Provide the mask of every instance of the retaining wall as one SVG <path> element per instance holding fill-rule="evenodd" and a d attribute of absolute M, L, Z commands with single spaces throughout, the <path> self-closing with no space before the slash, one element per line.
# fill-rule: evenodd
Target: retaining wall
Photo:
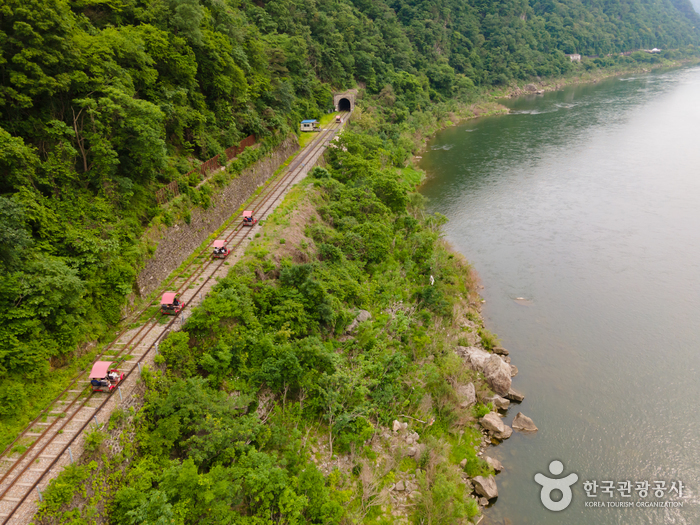
<path fill-rule="evenodd" d="M 159 284 L 187 258 L 207 237 L 221 226 L 255 191 L 262 184 L 299 148 L 296 138 L 290 137 L 271 153 L 246 169 L 226 186 L 211 196 L 211 203 L 208 209 L 198 207 L 191 209 L 191 219 L 189 224 L 182 222 L 168 227 L 161 225 L 146 232 L 146 236 L 159 244 L 151 258 L 146 261 L 145 266 L 136 279 L 140 296 L 144 297 L 158 288 Z"/>

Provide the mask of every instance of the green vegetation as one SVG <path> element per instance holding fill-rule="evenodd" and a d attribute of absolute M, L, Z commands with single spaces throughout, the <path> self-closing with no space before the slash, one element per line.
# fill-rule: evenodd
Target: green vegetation
<path fill-rule="evenodd" d="M 172 333 L 161 345 L 156 370 L 145 372 L 145 403 L 134 419 L 134 451 L 121 479 L 95 505 L 105 508 L 113 523 L 143 523 L 162 516 L 179 523 L 212 522 L 266 523 L 272 515 L 277 522 L 331 524 L 393 519 L 390 487 L 399 480 L 413 486 L 407 518 L 448 524 L 461 523 L 478 514 L 477 503 L 466 490 L 459 463 L 465 460 L 464 475 L 489 474 L 489 467 L 476 456 L 481 437 L 473 421 L 491 407 L 461 408 L 456 387 L 471 381 L 483 384 L 454 351 L 467 318 L 481 320 L 474 306 L 479 304 L 471 269 L 461 257 L 449 251 L 440 239 L 441 216 L 425 214 L 420 195 L 413 193 L 415 173 L 391 161 L 400 145 L 392 141 L 346 131 L 327 155 L 327 167 L 313 169 L 312 176 L 297 187 L 267 221 L 265 234 L 253 240 L 245 255 L 193 313 L 182 331 Z M 47 492 L 39 523 L 68 523 L 68 517 L 93 522 L 81 494 L 66 497 L 61 479 Z M 405 438 L 414 431 L 421 437 L 410 456 Z M 408 430 L 395 433 L 390 430 L 394 418 L 409 422 Z M 353 326 L 359 308 L 370 311 L 371 318 Z M 110 420 L 109 429 L 125 423 L 125 414 L 121 411 Z M 104 455 L 104 464 L 123 460 Z"/>
<path fill-rule="evenodd" d="M 209 207 L 211 194 L 298 129 L 301 118 L 331 118 L 332 90 L 359 86 L 361 95 L 350 133 L 329 153 L 329 168 L 314 171 L 312 192 L 296 191 L 275 214 L 265 235 L 255 240 L 244 263 L 237 265 L 180 332 L 163 344 L 162 368 L 148 377 L 147 405 L 128 425 L 135 442 L 135 463 L 101 454 L 104 433 L 94 433 L 88 442 L 96 461 L 72 468 L 49 491 L 42 520 L 88 523 L 108 505 L 115 523 L 148 523 L 161 519 L 181 523 L 238 512 L 248 524 L 264 519 L 319 523 L 382 517 L 386 504 L 381 495 L 400 472 L 413 472 L 421 494 L 413 514 L 416 521 L 455 523 L 477 512 L 472 502 L 464 499 L 455 454 L 466 460 L 469 475 L 484 471 L 471 446 L 479 437 L 456 402 L 454 385 L 474 378 L 450 351 L 461 335 L 456 321 L 462 314 L 478 319 L 467 292 L 473 293 L 468 266 L 440 243 L 441 216 L 425 216 L 420 196 L 412 192 L 422 175 L 408 163 L 423 137 L 445 123 L 471 115 L 475 101 L 491 113 L 500 109 L 483 101 L 487 92 L 545 76 L 574 75 L 599 69 L 655 65 L 698 53 L 700 20 L 686 0 L 585 4 L 577 0 L 546 3 L 376 0 L 117 0 L 6 0 L 0 7 L 0 389 L 0 448 L 95 356 L 87 342 L 110 339 L 134 291 L 135 275 L 155 249 L 140 237 L 149 226 L 189 220 L 192 206 Z M 401 413 L 408 415 L 426 447 L 415 459 L 395 458 L 377 433 Z M 196 167 L 252 133 L 260 142 L 203 184 Z M 155 190 L 176 181 L 180 195 L 162 208 L 155 203 Z M 360 307 L 373 314 L 350 339 L 344 332 Z M 108 481 L 92 475 L 99 464 L 117 469 Z M 75 496 L 70 488 L 90 478 L 93 492 Z M 564 52 L 598 56 L 572 64 Z M 109 431 L 125 425 L 123 413 L 110 420 Z M 492 333 L 479 331 L 485 346 L 498 344 Z M 92 503 L 66 512 L 74 497 Z M 638 49 L 662 47 L 654 56 Z M 335 455 L 353 459 L 344 467 Z"/>
<path fill-rule="evenodd" d="M 427 126 L 449 120 L 456 103 L 474 103 L 487 89 L 541 76 L 570 74 L 598 68 L 661 62 L 697 53 L 699 19 L 686 0 L 654 0 L 644 3 L 583 4 L 578 0 L 535 4 L 447 1 L 361 0 L 308 1 L 304 0 L 125 0 L 116 2 L 60 0 L 6 0 L 0 8 L 0 267 L 0 444 L 7 443 L 17 429 L 63 385 L 69 372 L 53 373 L 83 353 L 86 343 L 101 336 L 123 316 L 138 270 L 154 248 L 139 239 L 147 225 L 189 220 L 191 206 L 208 206 L 210 193 L 297 128 L 300 118 L 321 118 L 332 106 L 332 88 L 365 87 L 364 117 L 359 128 L 396 143 L 391 162 L 401 168 Z M 200 186 L 201 178 L 193 168 L 252 133 L 264 144 L 231 163 L 229 172 Z M 155 190 L 175 180 L 181 194 L 165 209 L 155 205 Z M 638 52 L 624 58 L 614 53 L 657 46 L 663 49 L 661 56 Z M 571 52 L 601 56 L 575 65 L 563 54 Z M 41 392 L 26 387 L 27 380 L 45 385 Z"/>

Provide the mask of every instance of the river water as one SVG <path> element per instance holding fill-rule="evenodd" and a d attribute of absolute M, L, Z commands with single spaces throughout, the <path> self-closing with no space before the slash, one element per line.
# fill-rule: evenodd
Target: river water
<path fill-rule="evenodd" d="M 508 424 L 519 410 L 532 418 L 540 431 L 530 436 L 518 434 L 488 452 L 502 461 L 506 470 L 497 476 L 499 499 L 487 510 L 485 522 L 523 524 L 700 524 L 700 230 L 700 67 L 609 80 L 504 102 L 512 114 L 478 119 L 440 132 L 430 143 L 421 165 L 432 176 L 421 190 L 429 199 L 429 209 L 447 215 L 446 238 L 472 262 L 482 279 L 486 324 L 498 335 L 520 371 L 513 385 L 527 397 L 508 412 Z M 577 473 L 571 505 L 557 513 L 544 508 L 534 476 L 539 472 L 553 479 L 547 468 L 554 459 L 564 464 L 562 476 Z M 666 482 L 661 496 L 636 490 L 648 481 L 653 488 L 657 480 Z M 589 507 L 590 502 L 633 504 L 631 508 Z M 596 497 L 587 497 L 583 482 L 597 482 Z M 640 507 L 654 502 L 683 503 L 682 507 Z M 602 486 L 605 481 L 616 483 L 612 496 Z M 683 482 L 682 498 L 669 488 Z M 619 482 L 631 481 L 630 498 Z"/>

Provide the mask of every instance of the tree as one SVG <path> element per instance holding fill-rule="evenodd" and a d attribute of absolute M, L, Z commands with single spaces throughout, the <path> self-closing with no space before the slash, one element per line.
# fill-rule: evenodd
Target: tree
<path fill-rule="evenodd" d="M 19 263 L 24 251 L 30 246 L 32 241 L 29 233 L 26 228 L 23 207 L 8 197 L 0 196 L 0 260 L 8 271 L 17 267 Z"/>

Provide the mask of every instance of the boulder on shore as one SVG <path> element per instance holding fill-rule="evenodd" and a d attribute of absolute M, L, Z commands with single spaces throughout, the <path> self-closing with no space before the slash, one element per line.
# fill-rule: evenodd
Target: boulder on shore
<path fill-rule="evenodd" d="M 515 402 L 519 403 L 523 401 L 525 396 L 517 391 L 511 388 L 510 389 L 504 396 L 506 398 L 513 402 Z"/>
<path fill-rule="evenodd" d="M 495 353 L 501 355 L 505 355 L 505 356 L 509 355 L 509 351 L 506 349 L 500 346 L 496 346 L 492 349 L 493 353 Z"/>
<path fill-rule="evenodd" d="M 501 432 L 493 432 L 493 437 L 497 439 L 498 440 L 502 441 L 511 437 L 513 431 L 511 427 L 507 425 L 504 425 L 504 430 Z"/>
<path fill-rule="evenodd" d="M 518 368 L 514 365 L 510 365 L 511 371 L 511 377 L 515 377 L 518 373 Z"/>
<path fill-rule="evenodd" d="M 536 432 L 538 429 L 534 423 L 532 419 L 524 415 L 519 411 L 512 423 L 512 428 L 517 431 L 528 432 Z"/>
<path fill-rule="evenodd" d="M 490 357 L 483 370 L 484 376 L 494 392 L 500 395 L 504 395 L 508 393 L 511 388 L 512 383 L 510 366 L 499 356 L 491 353 Z"/>
<path fill-rule="evenodd" d="M 483 496 L 489 500 L 493 499 L 498 497 L 498 492 L 494 475 L 487 476 L 489 477 L 478 476 L 474 477 L 473 481 L 476 493 Z"/>
<path fill-rule="evenodd" d="M 493 470 L 497 472 L 501 472 L 503 469 L 503 467 L 502 463 L 498 460 L 489 456 L 484 456 L 484 458 L 483 458 L 486 462 Z"/>
<path fill-rule="evenodd" d="M 463 356 L 472 369 L 483 373 L 490 387 L 498 394 L 503 396 L 510 390 L 511 384 L 511 367 L 499 355 L 490 353 L 475 347 L 469 347 L 457 346 L 456 351 Z"/>
<path fill-rule="evenodd" d="M 500 396 L 495 396 L 491 398 L 487 398 L 487 402 L 492 402 L 494 407 L 501 410 L 505 410 L 509 407 L 510 403 L 510 401 Z"/>
<path fill-rule="evenodd" d="M 498 414 L 494 412 L 490 412 L 481 418 L 480 422 L 482 426 L 486 429 L 496 433 L 501 433 L 505 431 L 505 426 L 501 418 Z"/>
<path fill-rule="evenodd" d="M 493 354 L 479 348 L 473 347 L 466 347 L 458 346 L 457 351 L 462 355 L 473 370 L 479 371 L 483 371 L 485 366 L 489 359 Z"/>

